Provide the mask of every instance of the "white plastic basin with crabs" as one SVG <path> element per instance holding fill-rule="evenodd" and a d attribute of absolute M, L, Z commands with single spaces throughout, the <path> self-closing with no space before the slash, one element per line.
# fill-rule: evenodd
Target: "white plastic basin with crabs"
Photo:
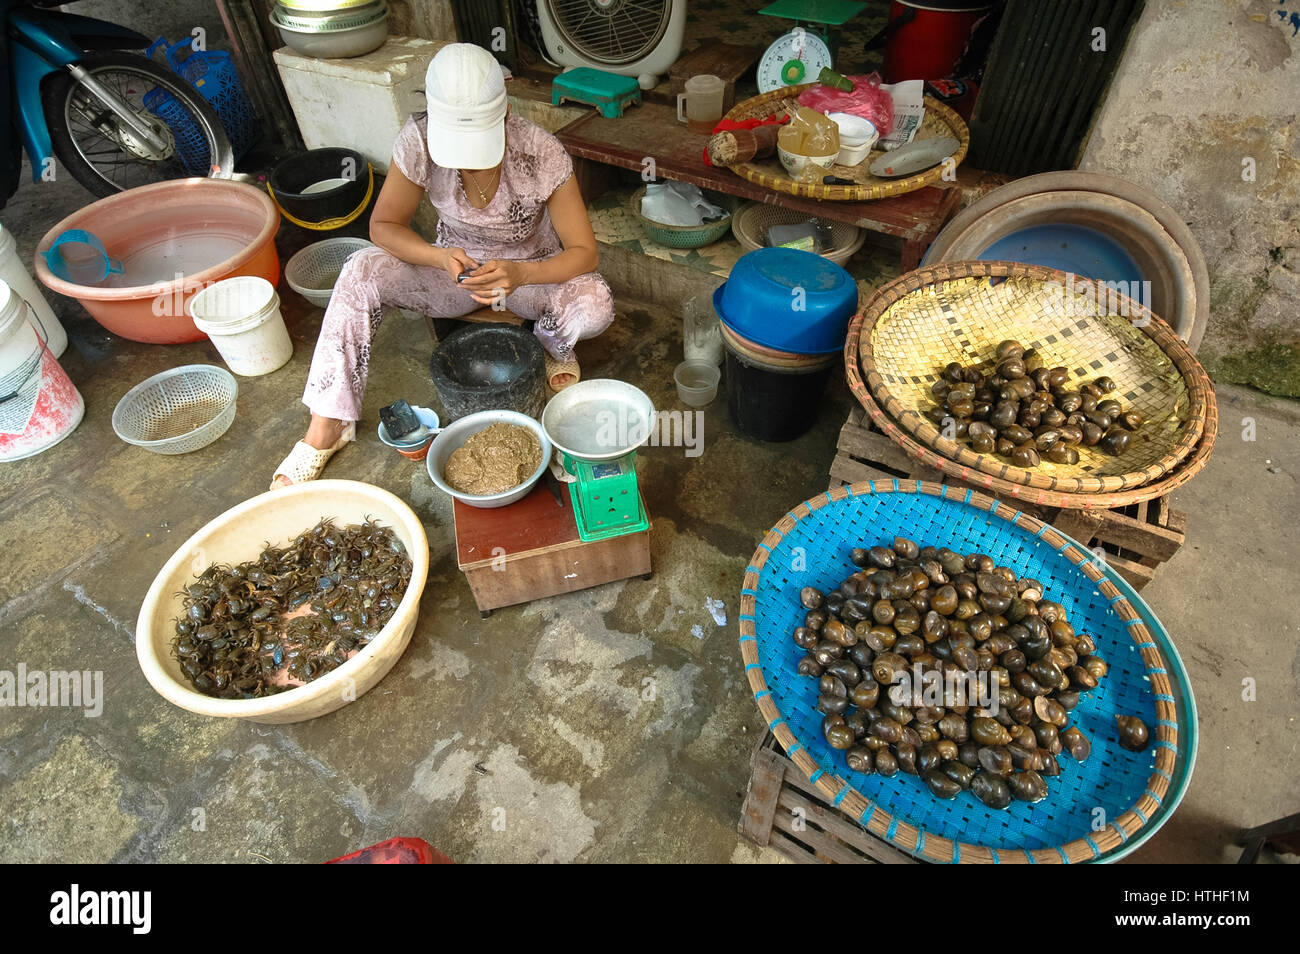
<path fill-rule="evenodd" d="M 399 659 L 412 637 L 429 566 L 428 541 L 421 521 L 409 506 L 390 492 L 362 482 L 343 480 L 318 480 L 262 493 L 230 509 L 203 526 L 174 553 L 155 578 L 141 607 L 136 630 L 137 659 L 147 680 L 168 702 L 201 715 L 241 718 L 272 724 L 306 721 L 341 708 L 375 686 Z M 337 525 L 356 524 L 370 518 L 393 530 L 412 560 L 412 579 L 393 616 L 368 645 L 337 669 L 303 686 L 270 696 L 245 700 L 216 699 L 195 690 L 185 678 L 171 651 L 174 623 L 183 610 L 179 592 L 212 562 L 235 564 L 256 558 L 267 541 L 283 546 L 325 517 L 333 517 Z"/>

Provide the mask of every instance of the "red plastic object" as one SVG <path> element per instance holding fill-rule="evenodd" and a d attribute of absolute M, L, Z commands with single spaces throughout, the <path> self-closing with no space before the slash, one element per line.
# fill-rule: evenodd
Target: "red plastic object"
<path fill-rule="evenodd" d="M 910 79 L 926 79 L 948 76 L 962 55 L 975 25 L 986 13 L 990 4 L 939 0 L 920 2 L 894 0 L 890 5 L 890 31 L 884 55 L 883 74 L 885 81 L 891 84 Z"/>
<path fill-rule="evenodd" d="M 346 855 L 330 860 L 325 864 L 454 864 L 451 860 L 420 838 L 395 837 Z"/>

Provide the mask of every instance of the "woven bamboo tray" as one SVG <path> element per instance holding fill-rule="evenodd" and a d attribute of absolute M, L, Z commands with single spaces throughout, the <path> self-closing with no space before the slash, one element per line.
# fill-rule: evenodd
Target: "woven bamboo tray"
<path fill-rule="evenodd" d="M 1046 524 L 980 493 L 927 482 L 894 481 L 853 484 L 806 501 L 787 513 L 759 544 L 746 573 L 740 600 L 740 645 L 746 673 L 760 710 L 785 752 L 832 805 L 856 819 L 871 833 L 926 861 L 976 863 L 1063 863 L 1116 860 L 1146 841 L 1177 807 L 1190 779 L 1196 751 L 1196 706 L 1182 663 L 1166 632 L 1131 587 L 1076 543 Z M 1063 605 L 1075 630 L 1091 634 L 1111 668 L 1099 687 L 1086 695 L 1070 717 L 1092 741 L 1092 755 L 1081 764 L 1063 757 L 1061 775 L 1048 779 L 1049 798 L 1034 805 L 1016 801 L 1005 811 L 991 811 L 966 791 L 951 801 L 935 798 L 919 777 L 901 773 L 890 778 L 854 773 L 822 737 L 815 682 L 796 673 L 801 651 L 789 637 L 804 615 L 798 592 L 807 585 L 830 590 L 854 570 L 850 548 L 890 539 L 896 534 L 963 553 L 979 550 L 1019 574 L 1040 580 L 1047 597 Z M 1152 728 L 1152 744 L 1141 754 L 1122 750 L 1115 737 L 1114 714 L 1138 715 Z"/>
<path fill-rule="evenodd" d="M 869 168 L 874 159 L 885 153 L 876 148 L 860 163 L 854 166 L 835 164 L 825 173 L 855 181 L 855 185 L 829 185 L 798 182 L 791 178 L 776 156 L 749 160 L 729 167 L 733 172 L 758 185 L 778 191 L 818 199 L 848 201 L 864 201 L 896 196 L 915 191 L 940 181 L 947 163 L 941 163 L 916 175 L 899 178 L 882 178 L 871 175 Z M 969 148 L 969 128 L 957 113 L 934 98 L 925 96 L 925 114 L 915 139 L 950 137 L 958 141 L 958 147 L 952 156 L 952 168 L 961 163 Z M 797 107 L 796 97 L 816 84 L 810 83 L 777 89 L 738 103 L 723 118 L 730 120 L 759 119 L 790 112 Z"/>
<path fill-rule="evenodd" d="M 1032 488 L 1075 494 L 1093 494 L 1123 491 L 1155 482 L 1174 471 L 1197 448 L 1214 395 L 1210 380 L 1189 349 L 1168 325 L 1128 298 L 1100 296 L 1102 308 L 1078 291 L 1088 280 L 1046 268 L 1006 262 L 961 262 L 925 266 L 882 287 L 864 309 L 856 358 L 866 390 L 855 393 L 861 402 L 866 394 L 918 442 L 960 465 Z M 975 453 L 965 442 L 947 439 L 923 413 L 937 406 L 930 390 L 949 361 L 988 368 L 998 341 L 1010 338 L 1039 349 L 1048 366 L 1066 366 L 1073 387 L 1107 374 L 1116 382 L 1115 398 L 1147 419 L 1123 454 L 1113 457 L 1096 448 L 1078 447 L 1079 463 L 1067 466 L 1046 461 L 1032 470 L 1016 467 L 1000 457 Z M 855 359 L 846 353 L 846 369 Z"/>
<path fill-rule="evenodd" d="M 850 388 L 873 423 L 908 455 L 919 463 L 968 484 L 995 494 L 1040 506 L 1079 510 L 1120 508 L 1165 496 L 1185 483 L 1202 470 L 1208 461 L 1217 437 L 1217 406 L 1212 399 L 1207 406 L 1201 437 L 1193 451 L 1180 465 L 1159 480 L 1125 490 L 1100 493 L 1069 493 L 1020 484 L 953 460 L 920 443 L 877 405 L 864 381 L 857 362 L 864 317 L 859 315 L 851 321 L 846 339 L 845 352 L 846 377 Z"/>

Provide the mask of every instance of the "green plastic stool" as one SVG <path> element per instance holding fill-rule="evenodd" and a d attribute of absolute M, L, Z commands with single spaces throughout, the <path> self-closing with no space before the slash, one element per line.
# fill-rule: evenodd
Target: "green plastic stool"
<path fill-rule="evenodd" d="M 646 530 L 650 524 L 641 500 L 635 467 L 635 450 L 622 457 L 608 461 L 591 461 L 563 454 L 563 466 L 577 479 L 568 485 L 580 539 L 586 542 L 601 540 Z"/>
<path fill-rule="evenodd" d="M 636 79 L 587 67 L 579 67 L 556 76 L 552 85 L 552 104 L 557 106 L 567 100 L 575 101 L 594 106 L 607 118 L 620 118 L 626 105 L 639 105 L 642 101 L 642 92 Z"/>

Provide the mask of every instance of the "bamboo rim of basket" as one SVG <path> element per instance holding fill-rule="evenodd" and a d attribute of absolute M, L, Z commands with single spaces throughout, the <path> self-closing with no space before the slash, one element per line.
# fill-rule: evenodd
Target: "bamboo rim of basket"
<path fill-rule="evenodd" d="M 766 535 L 754 553 L 744 579 L 739 612 L 740 645 L 747 678 L 759 709 L 787 756 L 830 803 L 853 818 L 874 835 L 916 857 L 941 863 L 1009 863 L 1056 864 L 1094 861 L 1128 842 L 1159 813 L 1175 776 L 1179 739 L 1177 707 L 1168 672 L 1151 630 L 1120 589 L 1107 576 L 1092 553 L 1044 522 L 978 492 L 931 482 L 893 479 L 859 482 L 832 490 L 802 503 L 785 514 Z M 999 849 L 957 841 L 928 832 L 894 816 L 871 801 L 838 774 L 831 775 L 815 761 L 791 731 L 766 682 L 758 654 L 756 612 L 759 578 L 770 554 L 800 519 L 834 502 L 850 497 L 888 493 L 917 493 L 969 504 L 1027 531 L 1066 557 L 1098 588 L 1123 623 L 1145 664 L 1157 716 L 1154 734 L 1155 763 L 1144 794 L 1102 830 L 1056 846 L 1039 849 Z"/>
<path fill-rule="evenodd" d="M 860 365 L 865 388 L 853 391 L 861 404 L 866 393 L 905 431 L 919 443 L 958 466 L 1036 490 L 1078 495 L 1119 493 L 1157 483 L 1176 471 L 1197 450 L 1214 400 L 1213 384 L 1195 356 L 1169 325 L 1145 307 L 1122 295 L 1107 293 L 1132 318 L 1133 326 L 1153 340 L 1182 376 L 1189 400 L 1188 416 L 1172 449 L 1140 469 L 1117 475 L 1080 475 L 1058 476 L 1019 468 L 992 455 L 978 454 L 966 445 L 945 437 L 916 407 L 907 406 L 888 390 L 875 362 L 870 336 L 879 318 L 893 305 L 922 288 L 955 279 L 991 277 L 1021 277 L 1064 285 L 1072 278 L 1076 290 L 1093 286 L 1092 280 L 1044 267 L 1012 262 L 964 261 L 923 266 L 881 287 L 853 323 L 860 323 L 856 355 L 845 353 L 846 371 L 852 391 L 855 377 L 849 365 Z"/>
<path fill-rule="evenodd" d="M 952 460 L 917 442 L 877 405 L 864 383 L 856 364 L 863 321 L 859 314 L 850 323 L 845 347 L 846 377 L 850 388 L 865 411 L 884 434 L 920 463 L 966 484 L 982 488 L 985 492 L 1011 498 L 1028 504 L 1065 509 L 1113 509 L 1143 502 L 1167 495 L 1194 477 L 1207 463 L 1217 436 L 1217 408 L 1214 402 L 1208 404 L 1205 423 L 1200 440 L 1193 452 L 1178 468 L 1160 480 L 1130 490 L 1104 493 L 1068 493 L 1030 487 L 1003 479 Z"/>
<path fill-rule="evenodd" d="M 948 164 L 942 162 L 915 175 L 849 186 L 798 182 L 787 175 L 776 175 L 747 161 L 726 167 L 755 184 L 781 192 L 818 199 L 845 201 L 864 201 L 897 196 L 915 191 L 940 181 Z M 790 108 L 800 94 L 818 84 L 807 83 L 795 86 L 782 87 L 737 103 L 725 115 L 724 119 L 736 121 L 753 118 L 764 118 Z M 959 165 L 967 154 L 970 140 L 969 128 L 959 114 L 935 98 L 926 95 L 923 100 L 927 116 L 939 120 L 949 128 L 958 145 L 951 157 L 953 169 Z M 870 156 L 862 161 L 870 162 Z"/>

